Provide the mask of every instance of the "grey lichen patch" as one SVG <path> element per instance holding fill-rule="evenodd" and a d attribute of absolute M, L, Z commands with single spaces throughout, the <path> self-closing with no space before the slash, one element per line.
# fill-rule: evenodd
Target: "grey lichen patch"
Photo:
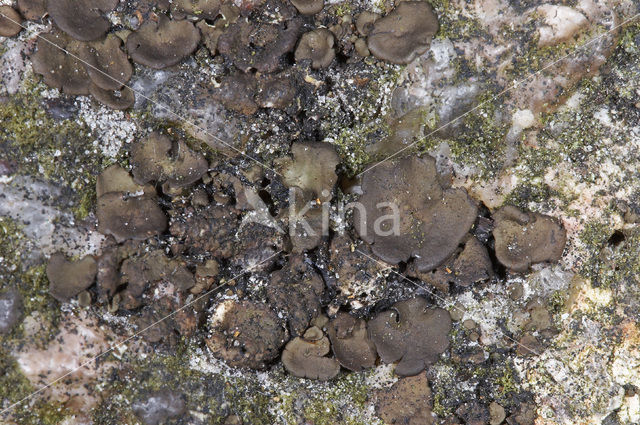
<path fill-rule="evenodd" d="M 5 103 L 0 103 L 0 120 L 3 124 L 0 133 L 1 151 L 4 159 L 15 165 L 20 173 L 35 176 L 60 186 L 68 187 L 71 191 L 69 195 L 72 201 L 71 207 L 77 219 L 85 218 L 89 213 L 95 204 L 95 178 L 102 166 L 120 160 L 119 156 L 113 159 L 103 157 L 93 145 L 92 130 L 73 115 L 60 120 L 47 113 L 47 109 L 68 108 L 60 98 L 48 99 L 43 97 L 45 86 L 27 79 L 22 90 Z M 76 110 L 73 105 L 70 110 Z"/>
<path fill-rule="evenodd" d="M 9 218 L 1 217 L 0 222 L 0 277 L 0 289 L 17 289 L 22 298 L 23 310 L 22 318 L 25 318 L 36 313 L 42 330 L 36 336 L 41 339 L 40 344 L 43 344 L 54 335 L 60 315 L 55 301 L 49 296 L 49 283 L 46 276 L 44 264 L 30 264 L 30 260 L 22 257 L 24 250 L 17 250 L 12 247 L 20 246 L 24 248 L 31 246 L 31 243 L 22 232 L 19 224 Z M 24 334 L 24 328 L 21 320 L 2 340 L 9 346 L 20 341 Z"/>
<path fill-rule="evenodd" d="M 48 283 L 43 265 L 32 265 L 28 258 L 23 258 L 24 251 L 12 248 L 19 246 L 24 248 L 30 246 L 29 240 L 24 236 L 19 225 L 11 219 L 2 217 L 0 221 L 0 290 L 17 290 L 22 298 L 22 315 L 7 335 L 0 335 L 0 342 L 2 346 L 0 350 L 0 402 L 4 406 L 18 401 L 32 393 L 35 389 L 21 371 L 10 351 L 23 340 L 25 333 L 23 319 L 36 313 L 41 329 L 37 334 L 32 336 L 38 346 L 42 346 L 55 335 L 60 313 L 55 302 L 48 294 Z M 14 419 L 22 423 L 40 423 L 44 425 L 58 424 L 68 413 L 64 408 L 58 405 L 49 404 L 46 400 L 40 399 L 32 406 L 24 404 L 15 407 Z"/>

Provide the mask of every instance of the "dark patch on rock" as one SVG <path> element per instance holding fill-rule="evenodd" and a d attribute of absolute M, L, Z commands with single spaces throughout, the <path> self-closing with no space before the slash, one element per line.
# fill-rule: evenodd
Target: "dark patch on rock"
<path fill-rule="evenodd" d="M 280 73 L 282 74 L 264 76 L 259 80 L 258 89 L 255 100 L 258 105 L 263 108 L 273 108 L 283 110 L 287 108 L 294 102 L 297 92 L 295 84 L 292 80 L 296 78 L 288 73 Z"/>
<path fill-rule="evenodd" d="M 182 19 L 186 17 L 200 19 L 215 19 L 218 15 L 221 4 L 221 0 L 175 0 L 172 5 L 172 14 L 175 19 Z"/>
<path fill-rule="evenodd" d="M 0 334 L 8 334 L 19 321 L 23 313 L 23 301 L 20 292 L 14 289 L 0 291 Z"/>
<path fill-rule="evenodd" d="M 329 248 L 329 270 L 333 275 L 333 283 L 337 290 L 340 303 L 351 303 L 356 302 L 361 306 L 367 306 L 367 297 L 373 294 L 367 293 L 373 288 L 379 288 L 384 285 L 379 275 L 380 266 L 373 260 L 369 258 L 373 256 L 368 245 L 355 240 L 346 235 L 336 235 L 332 238 Z"/>
<path fill-rule="evenodd" d="M 456 414 L 463 419 L 464 423 L 468 425 L 488 425 L 490 418 L 489 411 L 487 407 L 475 401 L 471 402 L 464 403 L 456 410 Z"/>
<path fill-rule="evenodd" d="M 148 21 L 143 24 L 140 29 L 130 34 L 126 41 L 126 49 L 133 60 L 137 63 L 156 69 L 162 69 L 177 64 L 190 55 L 196 48 L 200 40 L 200 32 L 192 23 L 186 20 L 180 21 L 171 20 L 166 15 L 160 14 L 157 21 Z"/>
<path fill-rule="evenodd" d="M 382 361 L 386 363 L 399 362 L 395 370 L 398 375 L 409 376 L 418 374 L 427 366 L 434 363 L 438 358 L 449 346 L 448 334 L 451 328 L 451 317 L 446 310 L 439 308 L 431 308 L 424 298 L 419 297 L 395 303 L 391 309 L 381 312 L 368 323 L 370 336 Z"/>
<path fill-rule="evenodd" d="M 493 233 L 495 240 L 495 251 L 497 259 L 506 267 L 516 272 L 526 272 L 533 263 L 558 261 L 561 257 L 566 243 L 566 231 L 554 218 L 542 214 L 530 212 L 523 212 L 513 206 L 505 206 L 494 213 L 495 227 Z"/>
<path fill-rule="evenodd" d="M 297 337 L 288 342 L 282 354 L 282 361 L 285 368 L 289 373 L 297 377 L 304 378 L 322 380 L 329 380 L 335 377 L 339 372 L 340 366 L 336 359 L 325 357 L 330 351 L 330 346 L 329 339 L 323 334 L 322 330 L 314 326 L 310 328 L 305 332 L 303 337 Z"/>
<path fill-rule="evenodd" d="M 324 283 L 322 279 L 309 264 L 307 264 L 302 256 L 296 255 L 290 257 L 288 264 L 280 270 L 272 272 L 270 283 L 267 289 L 267 295 L 270 305 L 277 310 L 284 311 L 284 316 L 288 322 L 291 335 L 296 336 L 301 335 L 308 327 L 312 320 L 320 314 L 321 310 L 320 302 L 324 291 Z"/>
<path fill-rule="evenodd" d="M 416 376 L 402 378 L 389 388 L 384 390 L 379 390 L 376 394 L 375 408 L 378 415 L 386 424 L 429 425 L 434 424 L 434 419 L 431 412 L 433 402 L 430 388 L 425 374 L 422 373 Z"/>
<path fill-rule="evenodd" d="M 183 414 L 186 410 L 185 402 L 182 395 L 168 389 L 161 390 L 152 392 L 147 394 L 139 400 L 133 402 L 132 409 L 138 418 L 146 425 L 158 425 L 167 421 L 168 419 L 177 417 Z"/>
<path fill-rule="evenodd" d="M 411 62 L 418 56 L 426 52 L 429 48 L 431 40 L 438 30 L 438 21 L 429 3 L 422 1 L 406 1 L 400 3 L 391 13 L 375 22 L 367 38 L 368 47 L 372 54 L 380 59 L 399 64 L 407 64 Z"/>
<path fill-rule="evenodd" d="M 415 268 L 420 272 L 427 272 L 439 266 L 454 253 L 475 221 L 477 213 L 477 206 L 469 197 L 464 189 L 443 188 L 438 178 L 434 159 L 430 157 L 410 157 L 395 161 L 388 161 L 381 163 L 366 173 L 362 181 L 363 195 L 359 199 L 364 208 L 355 208 L 353 216 L 355 229 L 363 240 L 370 244 L 374 253 L 384 261 L 394 264 L 414 258 Z"/>
<path fill-rule="evenodd" d="M 112 235 L 118 242 L 128 239 L 141 240 L 146 239 L 165 231 L 167 227 L 167 218 L 159 206 L 156 198 L 150 195 L 132 196 L 117 192 L 112 192 L 104 195 L 97 200 L 96 216 L 98 220 L 98 230 L 105 235 Z"/>
<path fill-rule="evenodd" d="M 218 258 L 230 258 L 234 253 L 235 234 L 237 229 L 239 217 L 239 211 L 230 206 L 211 205 L 191 214 L 188 210 L 171 220 L 170 233 L 180 239 L 192 254 L 200 254 L 207 253 Z"/>
<path fill-rule="evenodd" d="M 87 256 L 77 261 L 68 261 L 62 253 L 56 253 L 51 256 L 47 265 L 46 270 L 47 277 L 49 281 L 49 293 L 56 299 L 61 302 L 65 302 L 91 286 L 94 282 L 97 271 L 97 267 L 95 259 L 91 256 Z"/>
<path fill-rule="evenodd" d="M 303 34 L 295 51 L 295 58 L 296 62 L 300 62 L 304 60 L 310 60 L 312 68 L 316 69 L 325 68 L 329 66 L 335 57 L 334 42 L 335 44 L 334 35 L 329 30 L 320 28 Z"/>
<path fill-rule="evenodd" d="M 357 372 L 375 366 L 377 355 L 375 347 L 368 334 L 366 321 L 363 319 L 355 318 L 347 313 L 339 312 L 335 319 L 331 320 L 327 326 L 327 333 L 331 341 L 333 351 L 340 364 L 347 369 Z"/>
<path fill-rule="evenodd" d="M 183 140 L 172 141 L 168 136 L 154 132 L 141 141 L 135 143 L 131 150 L 132 173 L 136 181 L 140 184 L 152 182 L 167 182 L 172 188 L 182 188 L 190 185 L 201 179 L 208 169 L 208 164 L 205 158 L 201 154 L 190 149 Z"/>
<path fill-rule="evenodd" d="M 135 102 L 135 94 L 130 88 L 126 87 L 114 90 L 105 90 L 92 83 L 89 89 L 90 94 L 98 101 L 104 105 L 116 110 L 124 110 L 133 106 Z"/>
<path fill-rule="evenodd" d="M 43 107 L 49 116 L 50 116 L 57 121 L 61 121 L 71 119 L 75 117 L 79 108 L 75 103 L 75 99 L 64 97 L 58 97 L 60 98 L 48 99 L 43 100 Z"/>
<path fill-rule="evenodd" d="M 516 412 L 509 416 L 506 420 L 507 424 L 512 425 L 532 425 L 536 422 L 537 414 L 535 405 L 530 403 L 520 403 L 517 407 Z"/>
<path fill-rule="evenodd" d="M 220 87 L 213 90 L 213 98 L 222 103 L 227 109 L 247 115 L 252 115 L 258 110 L 258 106 L 254 99 L 257 88 L 257 82 L 252 76 L 243 74 L 237 74 L 223 78 Z"/>
<path fill-rule="evenodd" d="M 117 90 L 121 89 L 123 85 L 127 83 L 131 77 L 133 70 L 126 54 L 121 48 L 122 44 L 122 40 L 114 34 L 110 34 L 102 40 L 92 42 L 82 45 L 79 52 L 79 56 L 85 63 L 85 68 L 89 76 L 96 86 L 104 90 Z"/>
<path fill-rule="evenodd" d="M 211 334 L 206 341 L 207 345 L 215 357 L 225 360 L 232 367 L 248 367 L 254 369 L 264 369 L 272 361 L 278 357 L 280 349 L 288 338 L 284 325 L 275 313 L 264 304 L 250 301 L 238 301 L 227 300 L 217 305 L 211 318 L 210 325 Z"/>
<path fill-rule="evenodd" d="M 291 0 L 291 2 L 296 8 L 300 14 L 307 15 L 313 15 L 321 12 L 324 7 L 324 0 Z"/>
<path fill-rule="evenodd" d="M 56 31 L 51 33 L 41 34 L 37 44 L 37 50 L 32 56 L 33 69 L 35 73 L 42 75 L 44 81 L 48 86 L 62 90 L 65 94 L 76 95 L 85 95 L 89 94 L 90 80 L 83 64 L 77 59 L 73 55 L 77 56 L 82 45 L 81 43 L 60 32 Z M 59 49 L 62 48 L 69 52 L 68 53 Z"/>
<path fill-rule="evenodd" d="M 118 3 L 118 0 L 47 0 L 47 11 L 57 26 L 76 40 L 85 41 L 95 40 L 106 34 L 110 27 L 110 23 L 105 14 L 114 9 Z"/>
<path fill-rule="evenodd" d="M 18 0 L 17 5 L 18 9 L 23 17 L 28 20 L 35 21 L 39 20 L 47 13 L 46 8 L 46 0 Z"/>
<path fill-rule="evenodd" d="M 229 58 L 237 68 L 244 72 L 255 70 L 263 73 L 274 72 L 280 68 L 282 57 L 293 50 L 299 35 L 302 25 L 302 20 L 295 17 L 295 13 L 290 6 L 283 5 L 281 11 L 282 23 L 261 22 L 253 20 L 241 19 L 230 25 L 218 39 L 218 51 Z"/>
<path fill-rule="evenodd" d="M 13 8 L 9 6 L 0 6 L 0 36 L 7 37 L 12 37 L 18 34 L 22 29 L 21 25 L 22 19 L 19 13 Z"/>

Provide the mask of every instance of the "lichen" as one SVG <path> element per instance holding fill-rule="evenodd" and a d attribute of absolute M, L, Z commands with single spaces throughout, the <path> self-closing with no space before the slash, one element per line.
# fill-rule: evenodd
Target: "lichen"
<path fill-rule="evenodd" d="M 37 335 L 41 337 L 40 344 L 46 343 L 55 333 L 60 315 L 57 303 L 49 294 L 49 287 L 44 264 L 27 265 L 27 259 L 22 257 L 26 251 L 14 248 L 21 247 L 25 248 L 30 246 L 30 242 L 22 232 L 20 225 L 10 218 L 0 216 L 0 265 L 0 289 L 16 287 L 22 296 L 24 308 L 24 317 L 37 313 L 39 322 L 45 330 Z M 5 344 L 18 343 L 23 336 L 23 324 L 21 323 L 14 328 L 9 334 L 0 340 L 4 339 Z"/>
<path fill-rule="evenodd" d="M 32 78 L 23 82 L 22 89 L 7 102 L 0 105 L 0 120 L 3 124 L 0 130 L 0 139 L 4 146 L 1 150 L 6 160 L 15 163 L 22 174 L 36 176 L 53 184 L 69 188 L 74 203 L 71 207 L 78 219 L 83 219 L 93 206 L 92 201 L 96 175 L 102 169 L 116 160 L 103 157 L 92 143 L 92 130 L 78 119 L 55 120 L 48 114 L 43 106 L 46 101 L 42 94 L 47 90 L 43 84 L 36 81 Z"/>
<path fill-rule="evenodd" d="M 386 137 L 389 133 L 389 122 L 387 116 L 390 106 L 391 89 L 395 84 L 400 75 L 400 67 L 389 65 L 378 68 L 370 75 L 363 77 L 367 79 L 368 89 L 363 97 L 361 91 L 353 93 L 354 96 L 347 105 L 338 99 L 328 99 L 325 105 L 328 115 L 321 127 L 326 134 L 325 139 L 334 144 L 347 169 L 347 174 L 352 175 L 362 171 L 363 167 L 372 160 L 371 156 L 367 151 L 367 147 L 375 141 Z M 349 107 L 348 114 L 352 114 L 352 126 L 335 126 L 335 122 L 340 120 L 337 116 L 344 115 L 344 107 Z M 341 85 L 351 85 L 346 78 L 340 78 L 337 83 Z"/>

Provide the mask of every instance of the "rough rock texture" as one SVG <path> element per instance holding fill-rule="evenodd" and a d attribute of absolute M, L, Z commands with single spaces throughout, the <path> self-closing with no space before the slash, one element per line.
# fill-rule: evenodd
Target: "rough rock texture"
<path fill-rule="evenodd" d="M 134 63 L 129 84 L 136 92 L 101 87 L 85 68 L 59 52 L 40 68 L 37 58 L 47 42 L 37 37 L 62 33 L 43 0 L 3 1 L 20 11 L 25 29 L 0 42 L 0 293 L 15 289 L 23 301 L 21 318 L 0 339 L 0 405 L 5 409 L 86 362 L 86 366 L 0 415 L 4 424 L 87 424 L 142 423 L 132 406 L 166 387 L 183 398 L 184 411 L 164 423 L 324 424 L 381 425 L 390 419 L 373 396 L 403 385 L 392 365 L 381 362 L 361 372 L 340 353 L 340 337 L 324 360 L 347 365 L 329 382 L 298 378 L 286 372 L 280 358 L 292 336 L 285 334 L 287 310 L 303 299 L 296 290 L 277 312 L 268 297 L 273 275 L 300 255 L 324 283 L 318 314 L 309 322 L 331 338 L 332 319 L 349 314 L 356 334 L 401 300 L 423 297 L 435 308 L 447 309 L 452 319 L 448 348 L 419 376 L 428 376 L 431 400 L 420 399 L 415 410 L 404 396 L 396 423 L 422 423 L 593 424 L 640 423 L 639 341 L 640 201 L 637 179 L 640 117 L 640 26 L 627 20 L 637 14 L 637 4 L 629 0 L 554 2 L 429 1 L 440 26 L 428 44 L 399 41 L 398 56 L 416 55 L 405 67 L 376 56 L 366 43 L 375 25 L 405 7 L 402 2 L 328 2 L 314 15 L 302 16 L 291 2 L 275 0 L 209 1 L 122 0 L 109 13 L 74 10 L 74 15 L 108 22 L 107 32 L 89 44 L 127 38 L 167 17 L 197 27 L 203 42 L 175 65 L 157 69 Z M 400 159 L 432 156 L 442 191 L 465 190 L 478 212 L 460 240 L 444 240 L 455 247 L 433 269 L 418 271 L 415 256 L 391 265 L 380 260 L 352 226 L 354 210 L 372 165 L 401 150 L 391 161 L 401 175 Z M 337 177 L 329 199 L 311 199 L 316 206 L 305 214 L 315 226 L 326 222 L 327 234 L 319 239 L 288 230 L 291 198 L 280 167 L 297 143 L 327 144 L 335 150 L 339 163 L 322 177 Z M 155 131 L 181 141 L 207 161 L 207 172 L 185 187 L 173 188 L 162 179 L 136 186 L 129 174 L 131 149 Z M 220 331 L 207 320 L 226 304 L 263 305 L 265 315 L 277 319 L 283 336 L 260 371 L 231 365 L 245 346 L 267 353 L 249 324 L 241 323 L 247 334 Z M 524 235 L 523 216 L 549 219 L 566 230 L 564 250 L 550 262 L 511 257 L 519 271 L 501 264 L 497 234 Z M 50 296 L 46 259 L 57 251 L 74 260 L 91 254 L 97 260 L 97 282 L 64 304 Z M 116 235 L 102 235 L 104 198 L 115 192 L 122 200 L 145 199 L 170 228 L 136 235 L 124 225 Z M 301 35 L 320 29 L 331 31 L 335 57 L 325 68 L 315 68 L 309 59 L 294 60 Z M 213 335 L 219 336 L 225 352 L 238 355 L 228 362 L 204 342 Z M 148 263 L 154 255 L 164 278 L 148 280 L 142 270 Z M 506 204 L 520 210 L 511 219 L 495 219 Z M 88 45 L 63 34 L 62 46 Z M 518 248 L 541 243 L 527 235 Z M 302 167 L 324 169 L 313 157 Z M 293 186 L 297 199 L 304 199 L 304 188 Z M 138 216 L 154 218 L 148 210 Z"/>
<path fill-rule="evenodd" d="M 20 293 L 14 289 L 11 289 L 0 292 L 0 334 L 5 334 L 11 331 L 13 327 L 17 324 L 20 319 L 23 312 L 23 302 Z"/>

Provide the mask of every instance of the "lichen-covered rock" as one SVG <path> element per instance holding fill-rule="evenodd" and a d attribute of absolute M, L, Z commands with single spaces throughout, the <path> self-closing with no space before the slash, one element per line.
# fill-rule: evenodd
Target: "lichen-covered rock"
<path fill-rule="evenodd" d="M 431 410 L 433 403 L 431 392 L 425 373 L 422 373 L 416 376 L 402 378 L 389 388 L 377 392 L 375 405 L 377 414 L 382 418 L 385 424 L 429 425 L 433 424 L 434 420 Z"/>
<path fill-rule="evenodd" d="M 64 93 L 72 95 L 85 95 L 89 93 L 89 89 L 91 82 L 87 73 L 84 65 L 77 59 L 81 44 L 77 41 L 58 31 L 40 35 L 38 40 L 36 52 L 32 55 L 33 69 L 35 73 L 42 75 L 44 83 L 49 86 L 62 90 Z M 61 47 L 65 51 L 60 50 Z"/>
<path fill-rule="evenodd" d="M 150 195 L 128 196 L 119 192 L 112 192 L 104 195 L 98 199 L 96 214 L 98 221 L 98 230 L 105 235 L 112 235 L 118 242 L 129 239 L 142 240 L 158 234 L 166 230 L 167 226 L 167 218 L 159 206 L 155 197 Z"/>
<path fill-rule="evenodd" d="M 322 380 L 329 380 L 335 377 L 339 373 L 340 365 L 335 359 L 331 358 L 325 357 L 330 351 L 330 346 L 329 339 L 323 334 L 322 330 L 314 326 L 310 328 L 305 332 L 303 337 L 296 337 L 287 343 L 282 354 L 282 361 L 286 370 L 293 375 L 302 378 Z"/>
<path fill-rule="evenodd" d="M 135 94 L 130 88 L 126 87 L 114 90 L 106 90 L 97 86 L 96 84 L 92 83 L 89 89 L 90 94 L 101 103 L 115 110 L 124 110 L 133 106 L 135 102 Z"/>
<path fill-rule="evenodd" d="M 374 56 L 387 61 L 400 64 L 407 64 L 414 60 L 417 56 L 427 51 L 432 38 L 438 30 L 438 21 L 429 3 L 424 1 L 406 1 L 400 3 L 390 14 L 376 21 L 368 35 L 368 48 Z"/>
<path fill-rule="evenodd" d="M 206 160 L 201 154 L 190 149 L 184 141 L 173 142 L 168 136 L 155 132 L 133 145 L 131 152 L 132 173 L 136 181 L 141 184 L 166 181 L 171 187 L 178 188 L 189 186 L 201 178 L 207 172 L 208 164 Z"/>
<path fill-rule="evenodd" d="M 76 40 L 85 41 L 95 40 L 106 34 L 110 26 L 110 22 L 104 15 L 114 9 L 119 2 L 116 0 L 47 0 L 47 11 L 57 26 Z"/>
<path fill-rule="evenodd" d="M 419 272 L 427 272 L 439 266 L 454 253 L 476 219 L 477 207 L 463 189 L 443 188 L 439 180 L 434 159 L 430 157 L 410 157 L 395 161 L 384 161 L 367 172 L 362 179 L 362 194 L 360 201 L 362 208 L 355 208 L 353 216 L 354 226 L 360 238 L 370 244 L 373 252 L 384 261 L 394 264 L 414 258 L 414 264 Z"/>
<path fill-rule="evenodd" d="M 237 68 L 244 72 L 254 69 L 260 72 L 274 72 L 281 67 L 281 58 L 294 49 L 297 40 L 302 26 L 302 20 L 294 16 L 295 12 L 284 6 L 280 11 L 284 22 L 273 23 L 269 22 L 249 21 L 242 18 L 229 26 L 218 39 L 218 51 L 229 58 Z"/>
<path fill-rule="evenodd" d="M 47 265 L 46 271 L 50 286 L 50 294 L 60 302 L 65 302 L 93 284 L 97 271 L 97 267 L 95 259 L 91 256 L 87 256 L 77 261 L 68 261 L 62 253 L 57 253 L 51 256 Z"/>
<path fill-rule="evenodd" d="M 269 302 L 276 310 L 283 311 L 288 322 L 291 335 L 296 336 L 301 335 L 308 327 L 312 320 L 321 313 L 321 306 L 320 301 L 324 291 L 324 283 L 322 279 L 313 269 L 311 265 L 306 263 L 304 257 L 297 255 L 290 257 L 287 265 L 281 269 L 272 273 L 270 282 L 267 288 L 267 295 Z"/>
<path fill-rule="evenodd" d="M 25 19 L 35 21 L 40 19 L 47 13 L 46 6 L 46 0 L 17 0 L 17 6 L 20 13 Z"/>
<path fill-rule="evenodd" d="M 319 199 L 324 202 L 332 199 L 332 192 L 337 180 L 336 168 L 340 161 L 334 147 L 328 143 L 296 142 L 291 145 L 292 158 L 286 158 L 280 162 L 279 167 L 283 176 L 283 183 L 289 187 L 299 187 L 303 192 L 304 200 L 312 200 Z"/>
<path fill-rule="evenodd" d="M 87 72 L 94 84 L 104 90 L 118 90 L 130 80 L 133 70 L 126 54 L 121 48 L 122 44 L 122 40 L 114 34 L 109 34 L 105 39 L 83 44 L 80 49 L 79 56 L 83 62 Z"/>
<path fill-rule="evenodd" d="M 163 389 L 145 394 L 142 398 L 133 402 L 132 409 L 138 418 L 142 421 L 144 425 L 159 425 L 166 422 L 168 419 L 177 417 L 184 413 L 186 409 L 186 405 L 183 396 L 169 389 Z"/>
<path fill-rule="evenodd" d="M 189 17 L 205 20 L 206 19 L 215 19 L 220 11 L 221 4 L 221 0 L 177 0 L 172 3 L 172 14 L 177 20 L 188 16 Z"/>
<path fill-rule="evenodd" d="M 177 64 L 192 53 L 196 48 L 200 40 L 200 32 L 192 23 L 186 20 L 180 21 L 171 20 L 166 15 L 160 14 L 157 21 L 146 21 L 140 29 L 132 33 L 127 37 L 126 44 L 127 51 L 133 60 L 137 63 L 157 69 L 161 69 Z"/>
<path fill-rule="evenodd" d="M 435 362 L 440 354 L 444 352 L 449 346 L 448 334 L 451 328 L 452 322 L 449 314 L 446 310 L 439 308 L 431 308 L 424 298 L 419 297 L 395 303 L 391 309 L 382 312 L 368 322 L 369 332 L 372 340 L 382 361 L 386 363 L 398 362 L 395 371 L 398 375 L 409 376 L 418 374 L 427 366 Z"/>
<path fill-rule="evenodd" d="M 563 226 L 552 217 L 537 213 L 523 212 L 512 206 L 506 206 L 494 213 L 495 226 L 493 233 L 495 240 L 495 250 L 497 259 L 508 268 L 516 272 L 524 272 L 533 264 L 543 262 L 555 262 L 561 258 L 566 242 L 566 232 Z"/>
<path fill-rule="evenodd" d="M 217 258 L 230 258 L 235 252 L 234 246 L 240 211 L 230 206 L 210 205 L 194 213 L 186 213 L 172 219 L 169 232 L 183 241 L 189 252 L 202 254 L 206 252 Z"/>
<path fill-rule="evenodd" d="M 209 325 L 211 333 L 206 342 L 213 355 L 226 361 L 230 366 L 239 367 L 248 367 L 254 369 L 265 369 L 269 363 L 278 357 L 280 349 L 288 338 L 286 330 L 282 321 L 271 309 L 264 304 L 250 301 L 235 301 L 227 300 L 217 305 L 211 317 Z"/>
<path fill-rule="evenodd" d="M 291 0 L 291 2 L 301 14 L 306 15 L 313 15 L 323 10 L 324 4 L 324 0 Z"/>
<path fill-rule="evenodd" d="M 441 265 L 435 269 L 422 273 L 417 271 L 413 265 L 408 269 L 408 273 L 417 277 L 426 283 L 435 287 L 444 292 L 448 292 L 452 285 L 460 287 L 467 287 L 475 283 L 485 281 L 489 279 L 493 276 L 493 266 L 487 248 L 475 237 L 470 236 L 464 244 L 464 247 L 458 249 Z"/>
<path fill-rule="evenodd" d="M 295 52 L 295 58 L 297 62 L 310 59 L 312 68 L 316 69 L 325 68 L 329 66 L 335 57 L 334 42 L 334 36 L 329 30 L 320 28 L 303 34 L 299 42 Z"/>
<path fill-rule="evenodd" d="M 0 335 L 9 333 L 18 322 L 23 314 L 23 302 L 21 294 L 16 289 L 8 289 L 0 292 Z"/>
<path fill-rule="evenodd" d="M 375 346 L 369 337 L 365 320 L 356 318 L 347 313 L 339 312 L 337 316 L 327 324 L 327 333 L 330 339 L 333 351 L 337 359 L 343 367 L 352 371 L 358 371 L 375 366 L 377 355 Z"/>
<path fill-rule="evenodd" d="M 374 23 L 379 19 L 380 19 L 380 15 L 376 13 L 367 11 L 363 11 L 357 16 L 355 24 L 358 31 L 360 35 L 365 36 L 369 35 L 369 34 L 373 28 Z"/>
<path fill-rule="evenodd" d="M 185 263 L 179 258 L 175 257 L 170 259 L 160 250 L 156 250 L 144 254 L 138 257 L 131 257 L 124 260 L 120 268 L 120 284 L 126 284 L 126 288 L 120 294 L 122 300 L 120 304 L 123 308 L 132 309 L 137 307 L 142 304 L 140 298 L 145 290 L 152 284 L 156 284 L 161 281 L 166 283 L 171 284 L 171 290 L 177 292 L 185 292 L 192 288 L 195 284 L 195 279 L 193 273 L 187 269 Z"/>
<path fill-rule="evenodd" d="M 9 6 L 0 6 L 0 36 L 7 37 L 12 37 L 18 34 L 22 29 L 21 22 L 22 24 L 22 19 L 18 12 L 13 8 Z"/>

